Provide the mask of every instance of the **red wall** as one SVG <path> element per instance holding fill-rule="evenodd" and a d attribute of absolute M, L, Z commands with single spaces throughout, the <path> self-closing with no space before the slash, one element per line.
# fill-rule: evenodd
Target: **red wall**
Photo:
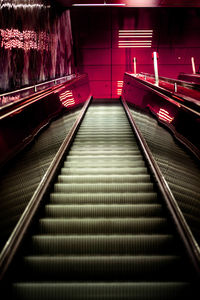
<path fill-rule="evenodd" d="M 194 55 L 197 68 L 200 62 L 200 41 L 199 37 L 200 17 L 200 9 L 190 8 L 105 8 L 89 8 L 73 8 L 71 12 L 73 40 L 74 40 L 77 68 L 78 72 L 88 72 L 90 81 L 92 92 L 95 97 L 101 97 L 105 98 L 112 97 L 117 97 L 117 81 L 123 81 L 123 75 L 125 71 L 132 72 L 133 68 L 132 61 L 134 56 L 137 57 L 137 72 L 153 72 L 152 55 L 152 51 L 158 51 L 159 55 L 159 75 L 176 78 L 180 72 L 192 72 L 190 58 Z M 135 29 L 139 30 L 143 29 L 153 29 L 152 48 L 118 48 L 118 29 Z"/>

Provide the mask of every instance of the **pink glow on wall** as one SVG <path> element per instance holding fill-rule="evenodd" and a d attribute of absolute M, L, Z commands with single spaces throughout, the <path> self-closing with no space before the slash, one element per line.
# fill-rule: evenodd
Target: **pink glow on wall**
<path fill-rule="evenodd" d="M 72 106 L 75 104 L 75 100 L 73 96 L 73 94 L 71 90 L 68 90 L 64 92 L 59 95 L 59 98 L 62 103 L 65 107 Z"/>
<path fill-rule="evenodd" d="M 164 109 L 162 109 L 160 108 L 159 112 L 157 114 L 159 118 L 160 119 L 169 123 L 170 123 L 172 122 L 174 118 L 169 115 L 169 112 Z"/>
<path fill-rule="evenodd" d="M 10 50 L 14 48 L 22 49 L 25 51 L 29 51 L 27 50 L 34 49 L 40 51 L 49 50 L 49 34 L 43 31 L 38 33 L 36 31 L 30 30 L 18 31 L 20 30 L 12 28 L 10 29 L 0 29 L 0 47 L 6 49 Z"/>
<path fill-rule="evenodd" d="M 199 31 L 200 17 L 198 12 L 193 9 L 182 10 L 162 9 L 153 10 L 149 8 L 139 8 L 135 9 L 127 8 L 123 9 L 117 8 L 107 9 L 97 8 L 90 8 L 83 10 L 72 10 L 71 12 L 73 29 L 77 55 L 77 70 L 81 73 L 88 73 L 90 80 L 93 95 L 97 98 L 101 98 L 117 97 L 117 80 L 123 80 L 124 72 L 134 73 L 133 58 L 137 56 L 137 73 L 143 72 L 153 74 L 153 70 L 152 51 L 159 51 L 159 75 L 166 77 L 176 78 L 180 72 L 191 73 L 191 57 L 195 57 L 195 61 L 197 68 L 200 63 L 200 46 Z"/>
<path fill-rule="evenodd" d="M 151 48 L 152 42 L 153 30 L 119 30 L 118 35 L 118 47 L 121 48 Z"/>

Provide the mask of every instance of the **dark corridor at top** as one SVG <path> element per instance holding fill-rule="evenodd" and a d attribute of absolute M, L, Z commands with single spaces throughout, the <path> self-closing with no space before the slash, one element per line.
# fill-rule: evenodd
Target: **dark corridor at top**
<path fill-rule="evenodd" d="M 199 9 L 182 9 L 182 16 L 191 21 L 188 26 L 185 19 L 177 16 L 178 9 L 163 9 L 154 11 L 149 8 L 120 10 L 116 8 L 80 10 L 76 8 L 71 10 L 72 33 L 69 11 L 52 10 L 48 2 L 35 1 L 23 7 L 9 6 L 9 1 L 0 8 L 5 9 L 1 19 L 1 68 L 5 70 L 0 76 L 2 93 L 0 115 L 0 158 L 1 169 L 0 192 L 0 245 L 3 250 L 0 257 L 0 274 L 5 273 L 3 284 L 12 299 L 62 299 L 67 296 L 71 299 L 87 299 L 91 295 L 97 299 L 130 299 L 134 296 L 143 299 L 188 299 L 194 292 L 197 278 L 193 266 L 198 270 L 200 234 L 200 194 L 199 135 L 200 119 L 198 74 L 191 74 L 190 56 L 198 57 L 197 25 L 199 21 Z M 54 157 L 66 136 L 73 136 L 71 129 L 91 95 L 102 100 L 92 100 L 79 128 L 60 162 L 57 156 L 58 169 L 46 186 L 45 195 L 32 218 L 30 204 L 38 201 L 37 192 L 47 179 L 43 177 L 48 168 L 56 163 Z M 147 144 L 153 158 L 159 166 L 163 176 L 173 195 L 171 200 L 166 200 L 151 167 L 150 161 L 143 153 L 137 134 L 133 133 L 119 100 L 119 96 L 129 107 L 130 113 Z M 159 48 L 159 85 L 155 84 L 151 53 Z M 30 16 L 35 14 L 39 29 L 35 31 L 30 19 L 23 17 L 28 10 Z M 20 93 L 4 95 L 11 90 L 27 86 L 31 88 Z M 133 74 L 132 54 L 137 58 L 137 73 Z M 193 48 L 187 43 L 190 32 Z M 20 219 L 27 206 L 30 212 Z M 64 26 L 68 33 L 63 41 Z M 24 61 L 20 67 L 18 61 L 21 57 Z M 41 88 L 35 84 L 46 82 Z M 19 250 L 14 248 L 20 240 Z M 15 255 L 12 264 L 7 262 Z M 27 225 L 26 235 L 22 231 Z M 136 35 L 131 41 L 129 35 Z M 180 32 L 185 28 L 185 36 Z M 16 269 L 20 270 L 15 278 Z"/>

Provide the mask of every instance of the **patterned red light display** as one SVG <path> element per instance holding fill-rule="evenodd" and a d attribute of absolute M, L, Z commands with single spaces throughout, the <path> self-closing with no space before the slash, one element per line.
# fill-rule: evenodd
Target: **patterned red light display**
<path fill-rule="evenodd" d="M 120 96 L 121 96 L 122 92 L 123 85 L 123 81 L 117 81 L 117 95 Z"/>
<path fill-rule="evenodd" d="M 172 122 L 174 118 L 169 115 L 169 112 L 164 109 L 160 109 L 158 113 L 157 114 L 159 118 L 160 119 L 169 123 L 170 123 Z"/>
<path fill-rule="evenodd" d="M 21 98 L 20 97 L 19 95 L 15 96 L 6 96 L 0 97 L 0 106 L 8 104 L 8 103 L 17 101 Z"/>
<path fill-rule="evenodd" d="M 149 48 L 152 46 L 152 42 L 153 30 L 119 30 L 118 35 L 118 47 L 121 48 Z"/>
<path fill-rule="evenodd" d="M 37 32 L 30 30 L 20 31 L 17 29 L 10 28 L 12 29 L 0 29 L 0 47 L 2 48 L 11 50 L 12 49 L 22 49 L 25 51 L 29 51 L 27 50 L 34 49 L 40 51 L 48 51 L 49 49 L 49 34 L 43 31 L 39 32 Z"/>
<path fill-rule="evenodd" d="M 73 94 L 71 90 L 68 90 L 64 92 L 59 95 L 59 98 L 62 103 L 65 107 L 72 106 L 75 104 L 75 100 L 73 96 Z"/>

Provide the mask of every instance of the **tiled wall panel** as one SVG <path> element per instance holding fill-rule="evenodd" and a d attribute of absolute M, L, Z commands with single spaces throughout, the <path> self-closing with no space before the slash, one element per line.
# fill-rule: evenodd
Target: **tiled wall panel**
<path fill-rule="evenodd" d="M 123 80 L 124 72 L 133 72 L 133 57 L 137 57 L 137 72 L 144 72 L 153 73 L 152 51 L 158 51 L 159 55 L 159 74 L 163 76 L 177 78 L 180 72 L 192 72 L 191 63 L 191 57 L 195 57 L 196 69 L 198 70 L 200 62 L 200 40 L 199 36 L 200 22 L 200 8 L 107 8 L 103 9 L 99 8 L 86 8 L 77 8 L 72 10 L 72 21 L 73 35 L 76 46 L 77 67 L 79 71 L 88 73 L 90 80 L 95 81 L 92 85 L 96 97 L 102 97 L 103 94 L 106 98 L 111 96 L 116 98 L 117 92 L 117 82 Z M 118 48 L 118 30 L 153 30 L 152 44 L 151 48 Z M 102 79 L 106 81 L 110 80 L 110 85 L 106 87 L 104 93 L 102 89 L 104 86 Z"/>

